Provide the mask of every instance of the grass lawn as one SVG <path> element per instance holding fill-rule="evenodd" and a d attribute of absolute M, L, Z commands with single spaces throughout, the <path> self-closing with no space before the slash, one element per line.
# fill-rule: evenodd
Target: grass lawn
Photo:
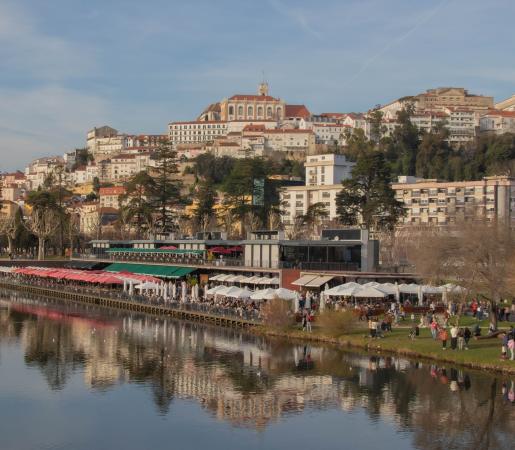
<path fill-rule="evenodd" d="M 477 340 L 473 338 L 469 341 L 469 350 L 450 350 L 450 338 L 447 342 L 447 350 L 442 349 L 441 341 L 432 339 L 430 330 L 426 328 L 420 329 L 420 335 L 413 340 L 409 336 L 409 330 L 412 322 L 407 320 L 404 326 L 394 328 L 391 333 L 386 333 L 384 338 L 373 339 L 368 336 L 368 330 L 363 328 L 341 335 L 330 335 L 315 327 L 311 336 L 316 339 L 325 340 L 323 338 L 343 344 L 349 343 L 358 347 L 367 347 L 371 350 L 384 350 L 402 353 L 408 355 L 431 358 L 447 362 L 499 369 L 508 370 L 515 372 L 515 361 L 505 360 L 500 359 L 502 340 L 498 338 L 483 339 Z M 297 329 L 287 333 L 294 337 L 306 338 L 308 334 Z M 487 331 L 488 321 L 485 327 L 482 323 L 483 335 Z M 505 322 L 499 324 L 505 325 Z"/>

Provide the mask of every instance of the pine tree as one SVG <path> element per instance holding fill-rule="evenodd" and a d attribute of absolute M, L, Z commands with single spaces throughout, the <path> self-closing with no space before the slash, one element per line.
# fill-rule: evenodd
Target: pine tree
<path fill-rule="evenodd" d="M 401 203 L 395 199 L 395 194 L 390 185 L 391 179 L 391 174 L 383 153 L 379 151 L 372 151 L 364 154 L 359 158 L 353 169 L 351 178 L 342 182 L 344 188 L 336 197 L 337 212 L 342 223 L 346 225 L 354 225 L 363 224 L 367 228 L 375 231 L 392 229 L 404 213 Z"/>
<path fill-rule="evenodd" d="M 175 175 L 179 172 L 178 167 L 177 153 L 172 147 L 171 143 L 167 142 L 160 146 L 155 155 L 155 168 L 153 172 L 152 203 L 156 210 L 156 218 L 155 225 L 157 230 L 162 233 L 167 233 L 174 230 L 176 227 L 175 223 L 176 209 L 181 203 L 181 198 L 180 194 L 181 184 Z"/>

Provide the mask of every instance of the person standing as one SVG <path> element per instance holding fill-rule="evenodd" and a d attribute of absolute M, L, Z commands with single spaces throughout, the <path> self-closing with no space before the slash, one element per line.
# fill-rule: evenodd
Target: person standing
<path fill-rule="evenodd" d="M 439 339 L 441 340 L 442 344 L 442 350 L 446 350 L 447 346 L 448 334 L 447 330 L 444 328 L 442 328 L 439 335 Z"/>
<path fill-rule="evenodd" d="M 451 327 L 450 333 L 451 337 L 451 348 L 452 350 L 456 350 L 457 346 L 457 342 L 459 330 L 457 326 L 455 324 L 453 327 Z"/>
<path fill-rule="evenodd" d="M 436 340 L 438 332 L 438 323 L 435 317 L 434 316 L 430 326 L 431 332 L 431 333 L 433 340 Z"/>
<path fill-rule="evenodd" d="M 457 341 L 458 339 L 458 349 L 463 351 L 465 342 L 464 337 L 464 332 L 463 328 L 460 328 L 458 332 Z"/>
<path fill-rule="evenodd" d="M 468 350 L 468 343 L 470 339 L 472 334 L 470 329 L 467 326 L 464 331 L 464 338 L 465 346 L 465 350 Z"/>

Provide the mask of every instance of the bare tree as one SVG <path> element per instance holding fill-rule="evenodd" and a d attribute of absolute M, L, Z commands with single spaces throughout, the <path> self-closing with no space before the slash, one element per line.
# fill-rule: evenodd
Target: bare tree
<path fill-rule="evenodd" d="M 15 214 L 10 216 L 0 216 L 0 235 L 6 235 L 8 242 L 8 250 L 9 254 L 12 254 L 14 250 L 14 241 L 16 237 L 18 230 L 18 224 Z"/>
<path fill-rule="evenodd" d="M 305 231 L 305 222 L 303 216 L 299 215 L 294 217 L 292 225 L 287 229 L 286 234 L 287 238 L 291 240 L 295 240 L 304 238 L 306 234 Z"/>
<path fill-rule="evenodd" d="M 513 273 L 515 272 L 515 235 L 513 230 L 503 224 L 482 222 L 463 222 L 454 226 L 441 229 L 428 236 L 413 243 L 410 253 L 411 260 L 415 262 L 417 272 L 430 282 L 450 282 L 458 284 L 467 290 L 457 297 L 458 302 L 464 302 L 468 296 L 476 296 L 489 302 L 491 306 L 491 323 L 495 329 L 497 325 L 497 309 L 500 301 L 504 298 L 512 295 L 515 286 Z"/>
<path fill-rule="evenodd" d="M 38 260 L 43 260 L 45 257 L 45 246 L 46 242 L 57 230 L 60 224 L 60 217 L 58 213 L 52 209 L 34 209 L 25 224 L 26 228 L 38 238 Z"/>

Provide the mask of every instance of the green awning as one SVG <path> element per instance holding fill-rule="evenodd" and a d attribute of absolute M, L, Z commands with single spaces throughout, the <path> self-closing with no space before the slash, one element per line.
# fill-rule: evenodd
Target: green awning
<path fill-rule="evenodd" d="M 135 264 L 127 263 L 113 263 L 105 268 L 106 271 L 115 272 L 128 272 L 145 275 L 167 278 L 179 278 L 195 271 L 195 268 L 182 267 L 158 265 Z"/>

